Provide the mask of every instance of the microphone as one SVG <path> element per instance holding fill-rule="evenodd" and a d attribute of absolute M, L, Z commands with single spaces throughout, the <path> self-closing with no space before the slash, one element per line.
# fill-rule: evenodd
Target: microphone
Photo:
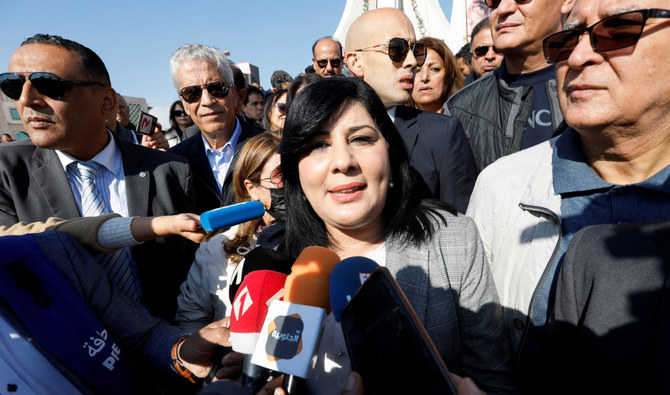
<path fill-rule="evenodd" d="M 253 363 L 284 373 L 284 381 L 282 386 L 289 395 L 300 393 L 317 347 L 326 310 L 330 308 L 329 295 L 329 277 L 333 268 L 340 260 L 338 255 L 323 247 L 310 246 L 304 249 L 295 261 L 291 274 L 287 277 L 284 289 L 284 301 L 274 301 L 270 307 L 257 345 L 252 358 Z"/>
<path fill-rule="evenodd" d="M 335 266 L 331 272 L 329 284 L 330 303 L 334 317 L 337 322 L 341 322 L 341 315 L 344 308 L 349 302 L 353 296 L 367 279 L 375 268 L 379 267 L 377 263 L 369 258 L 357 256 L 344 259 Z"/>
<path fill-rule="evenodd" d="M 285 287 L 285 301 L 298 304 L 320 307 L 328 311 L 330 310 L 329 289 L 329 279 L 331 272 L 340 259 L 338 255 L 325 247 L 309 246 L 304 249 L 293 264 L 291 274 L 287 277 Z"/>
<path fill-rule="evenodd" d="M 262 203 L 258 201 L 250 201 L 248 202 L 240 203 L 207 211 L 200 215 L 200 221 L 203 228 L 209 232 L 216 231 L 222 229 L 251 220 L 261 218 L 265 213 L 265 209 Z"/>
<path fill-rule="evenodd" d="M 254 271 L 265 270 L 270 270 L 276 272 L 283 273 L 287 275 L 291 273 L 291 268 L 294 260 L 270 248 L 262 246 L 258 246 L 246 254 L 243 260 L 236 265 L 230 277 L 229 292 L 229 300 L 233 301 L 244 278 Z"/>
<path fill-rule="evenodd" d="M 244 361 L 242 382 L 243 387 L 251 393 L 255 394 L 265 383 L 269 374 L 267 370 L 251 363 L 251 357 L 258 339 L 260 331 L 268 311 L 268 306 L 275 300 L 281 300 L 286 276 L 285 274 L 267 270 L 260 270 L 249 273 L 242 282 L 239 290 L 234 299 L 230 320 L 230 340 L 234 351 L 244 354 Z"/>

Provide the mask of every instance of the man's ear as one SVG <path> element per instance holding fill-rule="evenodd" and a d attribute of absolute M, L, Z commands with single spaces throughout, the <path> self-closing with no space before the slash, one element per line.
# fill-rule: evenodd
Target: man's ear
<path fill-rule="evenodd" d="M 359 78 L 363 78 L 364 74 L 364 68 L 358 58 L 358 54 L 352 51 L 353 52 L 348 52 L 345 56 L 346 63 L 348 68 L 352 75 Z"/>
<path fill-rule="evenodd" d="M 562 0 L 561 13 L 563 17 L 563 20 L 568 17 L 570 13 L 574 7 L 576 2 L 576 0 Z"/>
<path fill-rule="evenodd" d="M 118 96 L 116 92 L 113 88 L 109 87 L 103 87 L 103 95 L 101 99 L 101 109 L 106 118 L 112 114 L 117 112 L 118 106 L 119 105 L 118 100 Z"/>

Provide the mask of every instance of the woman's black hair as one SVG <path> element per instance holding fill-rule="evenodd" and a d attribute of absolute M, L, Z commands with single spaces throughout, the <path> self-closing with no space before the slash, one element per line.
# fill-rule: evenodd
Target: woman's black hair
<path fill-rule="evenodd" d="M 265 101 L 263 109 L 262 120 L 262 124 L 264 129 L 269 132 L 278 132 L 276 131 L 271 131 L 271 127 L 270 116 L 271 112 L 278 101 L 287 91 L 283 89 L 280 89 L 265 98 Z"/>
<path fill-rule="evenodd" d="M 298 92 L 300 90 L 307 85 L 323 78 L 321 75 L 314 73 L 307 74 L 303 73 L 294 79 L 291 83 L 287 90 L 287 94 L 286 101 L 287 111 L 293 99 Z"/>
<path fill-rule="evenodd" d="M 183 131 L 178 123 L 177 123 L 175 114 L 174 114 L 176 106 L 178 105 L 182 106 L 182 111 L 184 111 L 183 105 L 181 101 L 179 100 L 175 100 L 177 101 L 173 102 L 169 110 L 169 119 L 171 127 L 171 129 L 173 129 L 176 131 L 180 138 L 183 138 Z"/>
<path fill-rule="evenodd" d="M 334 116 L 338 116 L 344 104 L 351 101 L 359 102 L 364 106 L 387 142 L 391 169 L 391 180 L 395 186 L 389 188 L 383 213 L 384 225 L 382 239 L 397 237 L 403 242 L 420 243 L 433 235 L 436 225 L 435 218 L 439 218 L 446 225 L 445 218 L 437 211 L 441 209 L 456 213 L 451 206 L 428 198 L 427 187 L 416 171 L 411 166 L 405 143 L 388 114 L 381 100 L 370 86 L 361 79 L 341 77 L 331 77 L 312 82 L 299 92 L 294 98 L 287 116 L 280 146 L 281 164 L 284 180 L 287 211 L 286 238 L 282 248 L 283 252 L 291 256 L 297 256 L 305 247 L 310 245 L 329 246 L 330 242 L 323 220 L 318 216 L 304 196 L 300 183 L 298 165 L 307 143 Z"/>

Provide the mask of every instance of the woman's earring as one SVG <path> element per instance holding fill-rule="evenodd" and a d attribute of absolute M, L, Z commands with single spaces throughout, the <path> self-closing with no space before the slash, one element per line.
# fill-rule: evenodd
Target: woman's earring
<path fill-rule="evenodd" d="M 389 183 L 389 188 L 394 188 L 394 184 L 391 180 Z"/>

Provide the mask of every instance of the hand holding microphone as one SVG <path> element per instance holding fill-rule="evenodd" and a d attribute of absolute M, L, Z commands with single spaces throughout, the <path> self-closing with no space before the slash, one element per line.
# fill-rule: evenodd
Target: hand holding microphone
<path fill-rule="evenodd" d="M 284 301 L 275 301 L 270 307 L 252 361 L 257 364 L 284 373 L 284 388 L 288 394 L 299 393 L 299 385 L 306 376 L 320 337 L 322 323 L 325 316 L 326 310 L 330 308 L 328 288 L 330 272 L 340 258 L 335 253 L 323 247 L 311 247 L 305 248 L 293 265 L 291 274 L 287 277 L 284 289 Z"/>

